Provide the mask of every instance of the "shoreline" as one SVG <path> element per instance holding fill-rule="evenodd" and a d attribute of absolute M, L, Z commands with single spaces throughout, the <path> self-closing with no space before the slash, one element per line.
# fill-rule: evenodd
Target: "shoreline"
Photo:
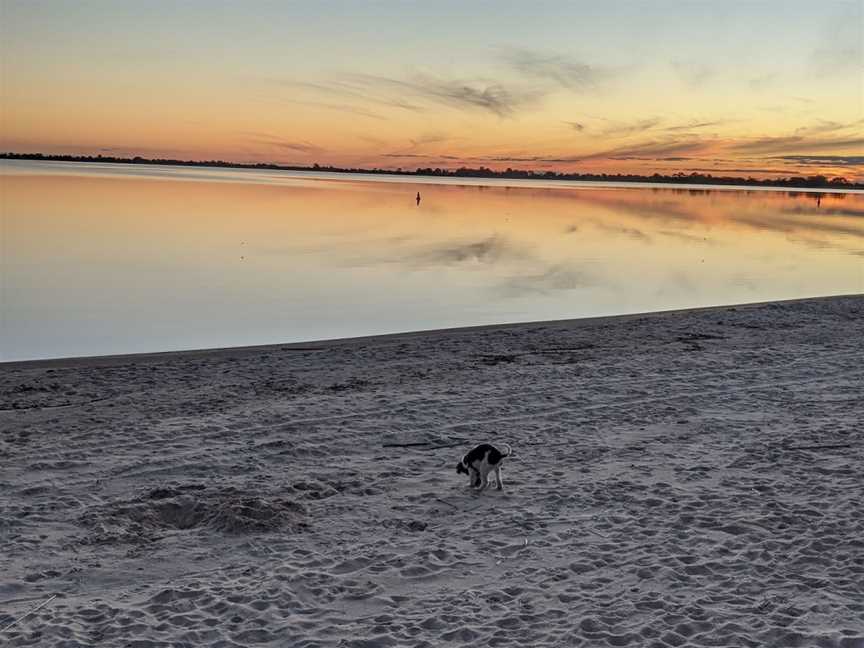
<path fill-rule="evenodd" d="M 305 351 L 314 352 L 337 346 L 363 345 L 372 342 L 394 342 L 404 338 L 443 336 L 457 334 L 549 325 L 578 327 L 580 323 L 590 324 L 647 317 L 666 317 L 734 308 L 744 309 L 776 304 L 780 305 L 848 298 L 864 297 L 864 292 L 847 294 L 728 304 L 589 317 L 474 325 L 433 329 L 423 329 L 361 336 L 254 345 L 117 354 L 82 356 L 74 356 L 25 360 L 0 361 L 0 369 L 22 369 L 92 367 L 134 362 L 157 362 L 161 360 L 245 355 L 282 350 L 301 352 Z"/>
<path fill-rule="evenodd" d="M 270 173 L 285 173 L 287 178 L 295 177 L 350 182 L 375 182 L 454 186 L 479 186 L 517 188 L 572 189 L 591 188 L 628 189 L 652 188 L 675 189 L 683 191 L 756 191 L 833 194 L 864 194 L 864 187 L 859 183 L 831 186 L 804 186 L 777 184 L 746 183 L 747 178 L 734 178 L 741 183 L 723 182 L 674 182 L 667 176 L 656 180 L 644 175 L 638 179 L 569 179 L 565 178 L 551 179 L 540 176 L 528 178 L 517 178 L 489 176 L 420 174 L 414 173 L 380 172 L 365 170 L 336 170 L 305 168 L 273 168 L 253 166 L 224 166 L 201 163 L 187 164 L 148 162 L 139 163 L 102 160 L 65 160 L 12 158 L 0 156 L 0 161 L 23 162 L 52 165 L 90 165 L 111 168 L 165 168 L 179 170 L 196 170 L 209 171 L 216 170 Z M 172 180 L 171 177 L 154 175 L 151 179 L 142 174 L 141 179 Z"/>

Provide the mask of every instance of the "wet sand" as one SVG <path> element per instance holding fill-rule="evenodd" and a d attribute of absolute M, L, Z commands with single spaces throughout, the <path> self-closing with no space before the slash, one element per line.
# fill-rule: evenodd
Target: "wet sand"
<path fill-rule="evenodd" d="M 864 647 L 864 295 L 631 316 L 449 330 L 298 345 L 0 364 L 0 638 L 12 646 L 605 646 L 777 646 Z M 480 441 L 507 441 L 515 452 L 504 468 L 505 491 L 472 492 L 454 466 L 461 453 Z"/>

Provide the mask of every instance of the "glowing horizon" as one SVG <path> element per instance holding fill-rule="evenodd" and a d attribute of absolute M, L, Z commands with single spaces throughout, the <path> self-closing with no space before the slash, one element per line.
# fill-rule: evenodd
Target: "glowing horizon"
<path fill-rule="evenodd" d="M 202 159 L 368 168 L 477 167 L 640 174 L 690 172 L 766 177 L 823 174 L 864 182 L 864 53 L 861 2 L 708 5 L 680 2 L 587 4 L 547 2 L 515 5 L 436 3 L 434 7 L 392 3 L 268 4 L 155 3 L 68 3 L 7 1 L 2 4 L 3 108 L 0 147 L 4 151 Z"/>

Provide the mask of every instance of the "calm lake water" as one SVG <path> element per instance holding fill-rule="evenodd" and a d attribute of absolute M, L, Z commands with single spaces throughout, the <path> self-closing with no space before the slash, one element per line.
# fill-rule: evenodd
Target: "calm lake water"
<path fill-rule="evenodd" d="M 12 360 L 277 343 L 468 325 L 568 318 L 847 293 L 864 292 L 864 194 L 690 189 L 655 185 L 619 186 L 566 183 L 471 181 L 257 171 L 2 161 L 0 181 L 0 360 Z"/>

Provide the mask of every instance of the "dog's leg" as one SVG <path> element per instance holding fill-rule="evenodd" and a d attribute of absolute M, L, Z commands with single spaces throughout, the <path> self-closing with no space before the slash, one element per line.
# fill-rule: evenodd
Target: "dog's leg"
<path fill-rule="evenodd" d="M 477 490 L 480 492 L 484 491 L 488 485 L 489 471 L 487 470 L 483 472 L 480 472 L 481 482 L 480 488 Z"/>
<path fill-rule="evenodd" d="M 480 483 L 480 475 L 479 471 L 472 467 L 469 470 L 469 477 L 470 481 L 469 486 L 473 488 L 479 487 Z"/>
<path fill-rule="evenodd" d="M 503 490 L 503 483 L 501 473 L 502 467 L 498 465 L 495 469 L 496 485 L 496 490 Z"/>

